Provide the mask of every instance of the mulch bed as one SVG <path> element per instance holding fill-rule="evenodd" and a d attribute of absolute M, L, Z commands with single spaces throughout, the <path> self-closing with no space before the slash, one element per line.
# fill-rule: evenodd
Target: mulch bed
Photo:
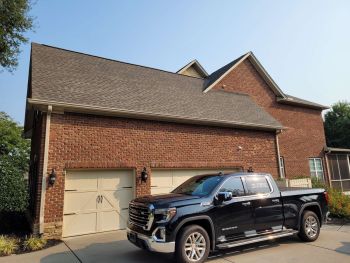
<path fill-rule="evenodd" d="M 25 238 L 31 235 L 31 231 L 30 226 L 24 213 L 16 212 L 12 212 L 10 213 L 0 213 L 0 235 L 4 235 L 16 238 L 20 240 L 19 245 L 19 249 L 13 254 L 20 254 L 29 253 L 35 251 L 28 251 L 23 249 L 22 245 Z M 61 240 L 51 239 L 46 241 L 47 243 L 43 249 L 50 248 L 48 247 L 54 246 L 62 242 Z"/>

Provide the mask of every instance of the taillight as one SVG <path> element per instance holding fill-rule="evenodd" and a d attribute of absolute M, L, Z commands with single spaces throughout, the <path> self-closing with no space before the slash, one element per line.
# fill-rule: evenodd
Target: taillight
<path fill-rule="evenodd" d="M 329 197 L 328 192 L 325 191 L 324 194 L 327 205 L 328 205 L 329 201 Z"/>

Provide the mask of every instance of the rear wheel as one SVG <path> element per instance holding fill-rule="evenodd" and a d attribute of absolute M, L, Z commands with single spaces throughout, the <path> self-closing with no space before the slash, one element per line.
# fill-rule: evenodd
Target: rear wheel
<path fill-rule="evenodd" d="M 177 239 L 175 252 L 176 262 L 187 263 L 200 263 L 204 262 L 207 258 L 210 250 L 210 242 L 208 234 L 205 229 L 197 225 L 191 225 L 183 228 L 179 234 Z"/>
<path fill-rule="evenodd" d="M 299 234 L 300 239 L 307 242 L 311 242 L 315 241 L 318 237 L 320 232 L 320 224 L 318 216 L 313 212 L 311 211 L 305 211 L 302 216 L 302 219 Z"/>

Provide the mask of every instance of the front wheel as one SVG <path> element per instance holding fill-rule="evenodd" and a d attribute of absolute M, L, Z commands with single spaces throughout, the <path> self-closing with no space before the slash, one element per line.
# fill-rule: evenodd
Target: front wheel
<path fill-rule="evenodd" d="M 187 263 L 200 263 L 204 262 L 207 258 L 210 250 L 210 242 L 208 234 L 205 229 L 200 226 L 196 225 L 191 225 L 183 228 L 179 234 L 176 243 L 176 248 L 175 252 L 176 262 Z"/>
<path fill-rule="evenodd" d="M 299 234 L 300 239 L 307 242 L 311 242 L 315 241 L 318 237 L 320 232 L 320 222 L 318 217 L 314 212 L 310 211 L 305 211 L 302 216 L 302 219 Z"/>

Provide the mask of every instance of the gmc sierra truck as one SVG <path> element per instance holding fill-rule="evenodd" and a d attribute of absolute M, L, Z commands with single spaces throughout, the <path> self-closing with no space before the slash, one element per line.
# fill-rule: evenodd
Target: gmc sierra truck
<path fill-rule="evenodd" d="M 127 231 L 128 240 L 137 246 L 150 251 L 168 253 L 175 253 L 177 262 L 200 263 L 206 260 L 210 252 L 297 234 L 302 241 L 311 242 L 318 238 L 322 224 L 328 217 L 328 195 L 324 189 L 292 188 L 280 190 L 270 174 L 244 173 L 227 174 L 219 173 L 220 174 L 201 175 L 195 176 L 186 181 L 169 194 L 150 195 L 137 198 L 129 203 L 129 217 Z"/>

